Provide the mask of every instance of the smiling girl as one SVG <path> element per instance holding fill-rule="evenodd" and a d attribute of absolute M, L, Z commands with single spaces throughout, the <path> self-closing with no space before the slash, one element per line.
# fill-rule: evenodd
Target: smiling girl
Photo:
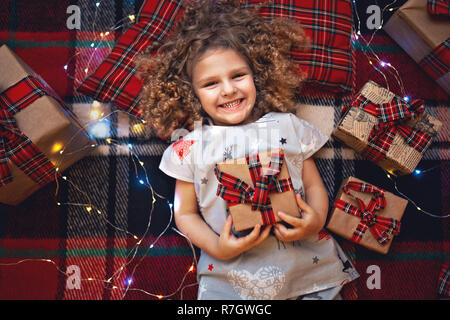
<path fill-rule="evenodd" d="M 332 237 L 323 230 L 328 210 L 328 196 L 312 155 L 324 145 L 328 138 L 307 122 L 296 117 L 295 92 L 303 82 L 304 76 L 295 70 L 289 55 L 293 46 L 302 48 L 307 44 L 302 27 L 289 19 L 277 19 L 267 22 L 256 14 L 240 8 L 239 1 L 221 1 L 201 0 L 189 3 L 174 33 L 155 55 L 147 54 L 139 59 L 138 66 L 145 84 L 141 100 L 148 121 L 159 135 L 170 135 L 182 121 L 192 128 L 194 121 L 201 121 L 202 125 L 171 145 L 165 152 L 161 160 L 160 169 L 176 180 L 174 207 L 176 225 L 201 251 L 197 272 L 199 283 L 198 299 L 283 299 L 310 298 L 335 299 L 343 285 L 359 275 L 350 267 L 345 255 Z M 244 235 L 233 232 L 233 222 L 225 201 L 216 195 L 218 183 L 214 173 L 215 165 L 227 159 L 238 158 L 278 148 L 282 148 L 296 195 L 297 204 L 302 211 L 301 218 L 293 217 L 281 212 L 276 213 L 284 223 L 264 226 L 258 225 Z"/>

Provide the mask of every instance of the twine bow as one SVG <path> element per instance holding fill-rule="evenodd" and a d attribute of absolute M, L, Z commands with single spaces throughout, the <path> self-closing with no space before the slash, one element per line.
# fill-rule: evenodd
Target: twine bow
<path fill-rule="evenodd" d="M 416 119 L 422 115 L 424 111 L 424 105 L 423 100 L 416 99 L 408 102 L 396 96 L 389 102 L 379 105 L 372 102 L 360 94 L 353 102 L 351 106 L 360 108 L 366 112 L 370 113 L 378 118 L 378 124 L 373 127 L 369 136 L 367 147 L 362 152 L 363 156 L 376 163 L 384 159 L 391 146 L 397 132 L 403 137 L 406 143 L 421 153 L 427 149 L 432 139 L 431 135 L 414 128 L 406 124 L 407 121 Z"/>
<path fill-rule="evenodd" d="M 359 208 L 341 199 L 337 200 L 334 205 L 337 208 L 349 214 L 361 217 L 361 220 L 353 234 L 351 240 L 357 243 L 359 243 L 367 229 L 371 229 L 370 230 L 376 240 L 383 245 L 389 241 L 391 237 L 397 235 L 400 231 L 400 221 L 392 218 L 383 217 L 376 214 L 375 212 L 384 209 L 386 205 L 386 200 L 384 196 L 384 190 L 378 188 L 369 184 L 352 181 L 343 186 L 343 192 L 358 201 Z M 367 205 L 360 199 L 354 196 L 350 192 L 350 190 L 372 193 L 373 195 L 368 205 Z"/>
<path fill-rule="evenodd" d="M 276 222 L 270 199 L 269 194 L 273 192 L 283 192 L 293 190 L 292 182 L 290 178 L 284 179 L 277 179 L 283 163 L 284 155 L 282 151 L 277 152 L 272 152 L 270 162 L 268 168 L 262 168 L 258 154 L 250 156 L 246 156 L 246 160 L 254 187 L 250 186 L 242 180 L 234 176 L 219 170 L 217 164 L 215 168 L 215 174 L 219 182 L 217 192 L 217 196 L 221 197 L 227 202 L 228 206 L 233 206 L 239 204 L 251 204 L 252 211 L 259 211 L 264 225 L 273 224 Z"/>
<path fill-rule="evenodd" d="M 42 186 L 54 180 L 56 173 L 56 169 L 50 161 L 38 148 L 18 127 L 14 115 L 44 95 L 52 96 L 62 104 L 62 102 L 51 90 L 44 82 L 32 76 L 28 76 L 7 89 L 0 94 L 0 186 L 4 186 L 12 181 L 11 167 L 9 161 L 13 163 L 35 182 Z"/>

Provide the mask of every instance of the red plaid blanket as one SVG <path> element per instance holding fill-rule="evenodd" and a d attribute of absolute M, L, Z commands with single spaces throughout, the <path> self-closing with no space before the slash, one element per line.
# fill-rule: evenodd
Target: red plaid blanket
<path fill-rule="evenodd" d="M 157 299 L 161 296 L 173 299 L 196 299 L 195 271 L 191 269 L 194 256 L 188 242 L 171 228 L 170 209 L 166 200 L 156 197 L 153 204 L 151 191 L 140 183 L 145 173 L 135 171 L 136 159 L 116 145 L 98 138 L 99 151 L 75 164 L 64 173 L 68 180 L 49 184 L 15 208 L 0 204 L 0 299 Z M 0 44 L 5 43 L 45 80 L 74 112 L 85 119 L 93 101 L 75 90 L 111 51 L 117 41 L 129 27 L 129 15 L 136 15 L 143 1 L 103 0 L 97 8 L 94 2 L 76 2 L 80 9 L 80 29 L 69 30 L 67 26 L 67 8 L 75 2 L 67 0 L 27 1 L 0 1 Z M 450 261 L 449 219 L 436 219 L 420 213 L 410 203 L 402 220 L 402 232 L 395 238 L 388 255 L 378 254 L 343 239 L 336 237 L 362 277 L 344 286 L 343 299 L 434 299 L 448 292 L 447 275 L 443 266 Z M 407 94 L 414 98 L 424 99 L 426 110 L 445 124 L 442 132 L 432 144 L 419 165 L 423 173 L 397 179 L 398 188 L 422 208 L 439 215 L 448 215 L 450 211 L 450 183 L 448 122 L 448 95 L 380 29 L 372 39 L 370 47 L 378 56 L 396 67 Z M 159 195 L 172 200 L 174 183 L 157 169 L 161 155 L 167 145 L 155 137 L 135 131 L 133 120 L 123 113 L 110 116 L 109 136 L 120 143 L 133 145 L 133 150 L 145 167 L 149 181 Z M 394 185 L 378 167 L 365 160 L 349 155 L 349 149 L 335 141 L 329 141 L 325 147 L 329 152 L 317 158 L 316 163 L 329 193 L 329 198 L 333 199 L 343 179 L 351 175 L 395 193 Z M 386 80 L 369 62 L 370 55 L 363 42 L 354 41 L 356 72 L 355 93 L 370 79 L 382 85 Z M 342 107 L 351 101 L 351 96 L 329 94 L 325 96 L 316 90 L 299 97 L 299 101 L 327 111 L 334 123 L 338 121 Z M 362 21 L 362 36 L 369 40 L 373 31 L 365 29 L 366 9 L 376 1 L 357 1 L 359 17 Z M 381 288 L 368 288 L 367 281 L 372 274 L 372 266 L 379 266 L 381 274 Z M 401 90 L 392 72 L 385 71 L 391 90 L 400 94 Z M 92 209 L 89 213 L 85 206 L 61 205 L 57 203 L 86 203 L 86 194 L 91 199 Z"/>

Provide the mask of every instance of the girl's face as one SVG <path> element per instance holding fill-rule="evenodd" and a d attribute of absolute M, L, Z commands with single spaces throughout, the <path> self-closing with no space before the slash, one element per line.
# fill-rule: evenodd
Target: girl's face
<path fill-rule="evenodd" d="M 237 53 L 233 49 L 217 48 L 206 51 L 193 65 L 192 74 L 192 80 L 194 89 L 196 94 L 199 99 L 204 110 L 212 119 L 215 125 L 232 125 L 243 124 L 250 120 L 250 116 L 256 99 L 256 91 L 251 70 L 246 61 Z"/>

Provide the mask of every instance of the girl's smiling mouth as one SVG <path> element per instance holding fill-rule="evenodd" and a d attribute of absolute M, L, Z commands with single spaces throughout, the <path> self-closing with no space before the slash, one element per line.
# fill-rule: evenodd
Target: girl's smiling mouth
<path fill-rule="evenodd" d="M 228 103 L 223 104 L 219 105 L 219 107 L 227 110 L 233 110 L 237 109 L 241 106 L 244 99 L 240 98 L 242 99 L 237 99 Z"/>

